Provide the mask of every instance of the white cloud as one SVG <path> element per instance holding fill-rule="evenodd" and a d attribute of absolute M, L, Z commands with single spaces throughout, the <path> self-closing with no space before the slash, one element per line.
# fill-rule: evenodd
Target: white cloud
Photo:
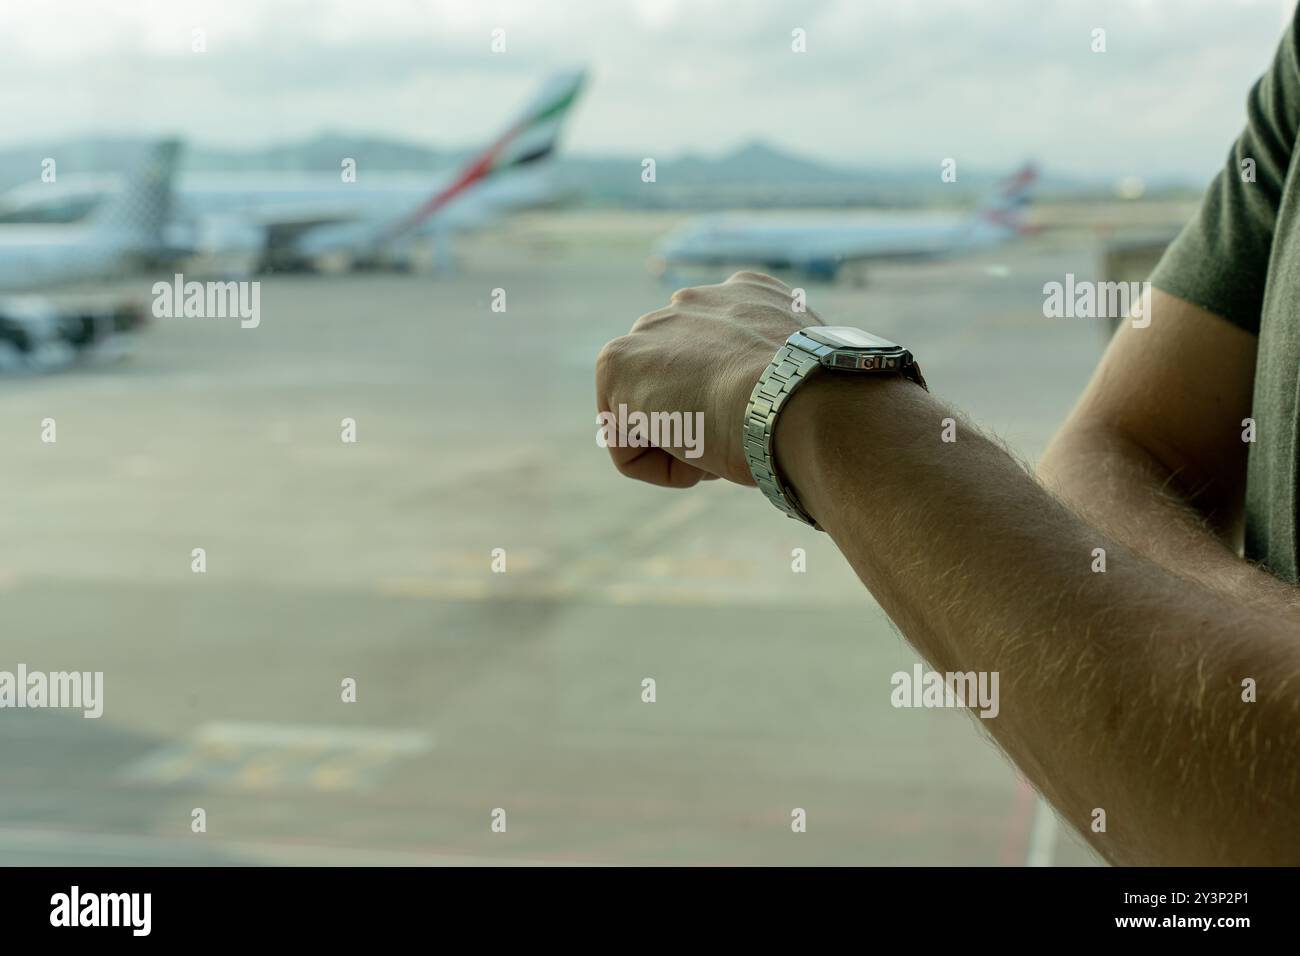
<path fill-rule="evenodd" d="M 1218 163 L 1242 119 L 1245 90 L 1267 63 L 1277 39 L 1282 0 L 873 0 L 825 0 L 809 3 L 652 0 L 553 2 L 446 0 L 138 0 L 128 5 L 76 0 L 8 0 L 0 10 L 0 101 L 8 144 L 96 131 L 143 133 L 178 131 L 204 142 L 258 143 L 330 129 L 373 132 L 440 144 L 468 144 L 490 135 L 549 69 L 588 62 L 594 78 L 571 132 L 572 149 L 667 157 L 687 150 L 714 152 L 757 137 L 841 162 L 924 162 L 951 155 L 984 166 L 1006 165 L 1028 154 L 1058 168 L 1126 173 L 1207 172 Z M 488 35 L 495 26 L 507 30 L 507 54 L 492 55 Z M 1090 30 L 1107 29 L 1108 53 L 1089 52 Z M 808 53 L 790 52 L 790 30 L 808 30 Z M 208 53 L 190 53 L 191 29 L 206 30 Z"/>

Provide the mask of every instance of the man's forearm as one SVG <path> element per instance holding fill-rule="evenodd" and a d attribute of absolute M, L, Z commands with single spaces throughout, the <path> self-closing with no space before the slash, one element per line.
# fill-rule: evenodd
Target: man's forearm
<path fill-rule="evenodd" d="M 1236 550 L 1240 516 L 1226 513 L 1225 505 L 1205 513 L 1204 498 L 1215 498 L 1184 487 L 1178 475 L 1134 439 L 1100 421 L 1090 426 L 1072 422 L 1063 429 L 1039 464 L 1038 475 L 1048 489 L 1071 505 L 1091 524 L 1173 572 L 1240 600 L 1288 614 L 1300 604 L 1300 592 L 1240 558 Z"/>
<path fill-rule="evenodd" d="M 999 671 L 1001 708 L 997 718 L 981 722 L 1055 805 L 1107 858 L 1128 863 L 1300 861 L 1300 835 L 1295 828 L 1300 765 L 1294 746 L 1300 727 L 1300 630 L 1292 617 L 1268 613 L 1167 570 L 1081 519 L 1047 492 L 999 446 L 959 423 L 956 442 L 941 441 L 942 421 L 952 413 L 928 393 L 904 381 L 852 381 L 827 373 L 794 394 L 777 427 L 777 460 L 802 502 L 834 539 L 878 601 L 917 649 L 942 671 Z M 1087 826 L 1096 807 L 1107 811 L 1107 833 L 1094 835 Z M 1258 703 L 1242 702 L 1242 680 L 1258 682 Z M 1106 549 L 1106 572 L 1093 573 L 1094 548 Z"/>

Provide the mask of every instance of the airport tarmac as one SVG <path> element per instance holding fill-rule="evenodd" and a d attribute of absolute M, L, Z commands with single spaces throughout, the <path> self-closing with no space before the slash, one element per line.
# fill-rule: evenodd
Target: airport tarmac
<path fill-rule="evenodd" d="M 103 671 L 104 717 L 53 709 L 0 711 L 0 863 L 1091 864 L 1097 859 L 1051 817 L 964 711 L 892 708 L 890 676 L 918 661 L 826 538 L 782 516 L 752 491 L 715 482 L 682 494 L 621 480 L 597 443 L 591 363 L 602 344 L 670 294 L 644 267 L 659 218 L 545 215 L 461 245 L 456 275 L 262 276 L 260 326 L 229 319 L 157 319 L 122 365 L 0 381 L 0 438 L 6 506 L 0 514 L 0 669 Z M 1091 275 L 1097 258 L 1089 240 L 1045 235 L 957 261 L 872 268 L 864 285 L 809 286 L 809 303 L 829 322 L 861 326 L 909 345 L 921 358 L 932 388 L 1030 459 L 1040 454 L 1098 359 L 1104 338 L 1096 320 L 1043 318 L 1043 282 Z M 492 573 L 493 549 L 505 549 L 506 573 Z M 794 809 L 806 810 L 806 833 L 791 832 Z M 355 419 L 357 442 L 341 441 L 344 418 Z M 807 572 L 791 570 L 795 548 L 806 549 Z M 53 418 L 58 441 L 42 442 L 43 420 Z M 643 679 L 655 680 L 656 702 L 642 702 Z M 192 571 L 194 548 L 205 549 L 206 572 Z M 506 311 L 492 311 L 493 289 L 505 289 Z M 196 808 L 204 811 L 207 832 L 192 832 Z M 342 701 L 345 680 L 355 680 L 355 702 Z M 129 287 L 145 299 L 152 278 Z"/>

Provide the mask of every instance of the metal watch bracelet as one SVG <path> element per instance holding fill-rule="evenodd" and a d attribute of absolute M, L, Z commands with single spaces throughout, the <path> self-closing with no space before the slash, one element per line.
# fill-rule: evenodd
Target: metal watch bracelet
<path fill-rule="evenodd" d="M 795 332 L 776 353 L 772 361 L 761 375 L 751 394 L 745 417 L 743 441 L 744 454 L 752 475 L 761 491 L 777 508 L 790 517 L 822 530 L 802 506 L 779 475 L 774 459 L 773 436 L 780 411 L 795 389 L 821 365 L 820 358 L 837 350 Z M 927 387 L 918 365 L 913 361 L 901 369 L 899 374 L 910 379 L 923 387 Z"/>

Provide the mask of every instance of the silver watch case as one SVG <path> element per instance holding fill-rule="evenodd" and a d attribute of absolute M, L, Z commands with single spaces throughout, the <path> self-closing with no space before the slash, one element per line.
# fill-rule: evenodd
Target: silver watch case
<path fill-rule="evenodd" d="M 821 366 L 839 371 L 863 372 L 881 374 L 907 374 L 915 363 L 911 354 L 907 349 L 883 338 L 852 327 L 821 327 L 813 326 L 792 334 L 787 340 L 787 345 L 796 347 L 816 357 Z"/>

